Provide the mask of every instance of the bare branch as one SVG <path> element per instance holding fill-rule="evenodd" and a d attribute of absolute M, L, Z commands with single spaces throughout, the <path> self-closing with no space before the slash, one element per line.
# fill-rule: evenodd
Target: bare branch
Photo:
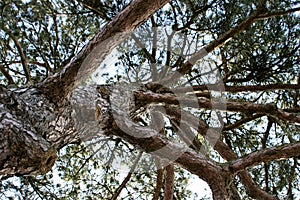
<path fill-rule="evenodd" d="M 153 16 L 151 16 L 150 20 L 151 20 L 153 32 L 152 48 L 152 52 L 151 54 L 154 60 L 153 61 L 150 65 L 152 81 L 157 81 L 158 77 L 158 72 L 156 64 L 155 65 L 156 60 L 157 42 L 158 38 L 156 37 L 158 37 L 157 30 L 157 25 Z"/>
<path fill-rule="evenodd" d="M 278 109 L 277 113 L 277 117 L 282 120 L 286 121 L 290 123 L 295 123 L 300 124 L 300 115 L 297 113 L 298 114 L 294 113 L 289 113 L 284 111 L 280 109 Z"/>
<path fill-rule="evenodd" d="M 8 84 L 15 84 L 15 83 L 12 77 L 6 69 L 1 65 L 0 66 L 0 72 L 4 75 L 8 82 Z"/>
<path fill-rule="evenodd" d="M 300 115 L 293 113 L 289 113 L 277 108 L 275 104 L 257 104 L 248 102 L 236 101 L 226 101 L 218 100 L 211 99 L 213 100 L 203 99 L 196 99 L 181 97 L 179 98 L 172 94 L 160 94 L 149 92 L 135 91 L 136 98 L 142 101 L 149 103 L 161 103 L 163 102 L 167 104 L 174 105 L 178 105 L 195 108 L 213 109 L 229 111 L 236 112 L 240 112 L 250 114 L 256 113 L 260 114 L 271 115 L 287 122 L 292 123 L 296 123 L 300 124 Z"/>
<path fill-rule="evenodd" d="M 238 173 L 238 175 L 240 178 L 243 185 L 247 188 L 247 192 L 252 198 L 260 200 L 277 200 L 277 198 L 271 195 L 267 192 L 263 190 L 255 183 L 247 170 L 242 170 L 242 171 Z"/>
<path fill-rule="evenodd" d="M 147 58 L 151 63 L 155 63 L 155 59 L 146 48 L 142 43 L 136 36 L 133 32 L 131 35 L 131 36 L 134 40 L 138 46 L 138 47 L 142 49 L 145 54 Z"/>
<path fill-rule="evenodd" d="M 227 193 L 228 192 L 224 191 L 224 186 L 226 189 L 227 180 L 231 179 L 230 173 L 226 172 L 223 168 L 213 161 L 189 149 L 178 143 L 171 141 L 161 134 L 154 130 L 143 126 L 143 131 L 140 131 L 140 126 L 129 120 L 118 119 L 122 116 L 118 113 L 119 116 L 114 115 L 115 120 L 112 124 L 103 126 L 104 127 L 112 127 L 106 134 L 114 135 L 122 138 L 128 142 L 132 144 L 146 152 L 159 157 L 168 161 L 174 162 L 206 181 L 207 181 L 211 188 L 215 199 L 221 199 L 229 197 Z M 124 131 L 122 130 L 125 129 L 130 130 L 130 132 Z M 118 128 L 122 126 L 122 129 Z M 112 111 L 115 112 L 116 110 Z"/>
<path fill-rule="evenodd" d="M 225 131 L 231 130 L 237 128 L 242 125 L 256 119 L 261 117 L 265 115 L 262 114 L 257 114 L 253 115 L 249 117 L 244 118 L 240 120 L 239 120 L 233 124 L 228 125 L 223 128 L 224 132 Z"/>
<path fill-rule="evenodd" d="M 31 80 L 31 76 L 29 71 L 27 58 L 26 57 L 22 49 L 22 47 L 18 40 L 18 39 L 11 35 L 12 38 L 18 50 L 19 54 L 20 55 L 23 68 L 27 81 L 25 82 L 29 82 Z"/>
<path fill-rule="evenodd" d="M 292 13 L 299 11 L 300 11 L 300 7 L 295 7 L 297 8 L 294 8 L 282 11 L 273 12 L 259 15 L 256 19 L 257 20 L 262 20 L 278 16 L 280 16 Z"/>
<path fill-rule="evenodd" d="M 182 121 L 180 122 L 185 123 L 196 130 L 198 130 L 198 133 L 204 136 L 207 131 L 208 128 L 206 124 L 192 115 L 183 111 L 181 111 L 177 108 L 166 107 L 167 114 L 174 120 L 176 121 L 176 120 L 180 121 L 180 117 L 179 119 L 180 113 L 182 116 L 183 114 L 182 119 L 186 119 L 188 121 Z M 276 198 L 269 194 L 258 186 L 255 183 L 247 170 L 244 170 L 237 174 L 240 178 L 243 185 L 244 184 L 250 196 L 256 199 L 267 200 L 275 200 Z M 233 150 L 226 145 L 223 141 L 219 140 L 218 140 L 216 144 L 215 143 L 214 148 L 225 160 L 230 161 L 237 159 L 237 155 L 233 152 Z M 212 133 L 215 134 L 217 133 Z"/>
<path fill-rule="evenodd" d="M 254 166 L 259 164 L 263 162 L 268 162 L 274 160 L 286 159 L 300 156 L 300 142 L 295 143 L 281 146 L 279 146 L 270 148 L 251 153 L 248 155 L 231 162 L 229 166 L 232 171 L 236 171 L 236 172 L 247 168 L 248 167 Z"/>
<path fill-rule="evenodd" d="M 165 187 L 164 200 L 171 200 L 173 199 L 174 187 L 174 166 L 175 165 L 171 164 L 167 166 L 166 167 L 165 183 Z"/>
<path fill-rule="evenodd" d="M 157 173 L 156 184 L 154 195 L 153 194 L 153 199 L 151 200 L 157 200 L 159 199 L 159 195 L 163 186 L 163 171 L 160 159 L 159 158 L 155 158 L 155 164 L 157 169 Z"/>
<path fill-rule="evenodd" d="M 94 5 L 89 1 L 78 0 L 78 2 L 79 2 L 87 8 L 92 11 L 106 21 L 110 21 L 111 19 L 111 18 L 107 16 L 104 12 L 99 10 L 99 8 Z M 101 5 L 98 6 L 101 7 Z"/>
<path fill-rule="evenodd" d="M 261 7 L 260 7 L 248 17 L 238 25 L 225 33 L 217 39 L 212 42 L 205 47 L 201 49 L 195 54 L 178 70 L 176 71 L 179 73 L 175 73 L 167 77 L 163 80 L 159 81 L 161 82 L 159 83 L 166 84 L 174 83 L 174 81 L 178 80 L 180 74 L 181 75 L 187 74 L 192 68 L 195 63 L 209 53 L 213 51 L 213 50 L 221 45 L 225 44 L 228 40 L 242 31 L 248 28 L 256 19 L 258 15 L 264 12 L 265 12 L 265 8 Z"/>
<path fill-rule="evenodd" d="M 260 91 L 279 90 L 295 90 L 300 89 L 300 84 L 271 84 L 267 85 L 262 85 L 242 86 L 223 86 L 225 87 L 225 92 L 237 93 L 238 92 L 255 92 Z M 192 86 L 193 90 L 196 91 L 203 91 L 207 90 L 214 91 L 223 91 L 224 89 L 217 84 L 208 84 L 206 85 L 202 85 Z M 172 91 L 178 92 L 182 92 L 180 93 L 186 92 L 190 92 L 190 88 L 188 87 L 179 87 L 177 88 L 176 88 Z"/>
<path fill-rule="evenodd" d="M 81 81 L 86 79 L 98 66 L 103 60 L 108 53 L 126 37 L 126 35 L 135 29 L 150 17 L 157 10 L 170 1 L 171 0 L 133 0 L 130 4 L 111 21 L 81 50 L 79 54 L 72 59 L 64 68 L 64 69 L 52 76 L 47 78 L 45 81 L 37 86 L 55 101 L 59 101 L 62 97 L 68 96 L 73 89 Z M 80 77 L 77 76 L 80 71 Z"/>
<path fill-rule="evenodd" d="M 114 200 L 116 200 L 121 192 L 123 190 L 130 179 L 132 174 L 134 171 L 138 163 L 142 156 L 143 152 L 140 152 L 137 156 L 130 170 L 130 171 L 125 178 L 119 187 L 118 187 L 113 196 L 111 199 Z"/>

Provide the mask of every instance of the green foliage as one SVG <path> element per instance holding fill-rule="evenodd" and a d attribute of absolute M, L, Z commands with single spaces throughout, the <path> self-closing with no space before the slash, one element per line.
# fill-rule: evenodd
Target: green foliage
<path fill-rule="evenodd" d="M 33 1 L 6 0 L 0 2 L 0 83 L 7 85 L 14 84 L 18 86 L 37 83 L 59 70 L 111 19 L 131 2 L 127 0 L 90 1 L 84 2 L 73 0 L 53 0 Z M 135 32 L 137 39 L 144 45 L 144 49 L 138 46 L 134 39 L 127 40 L 118 47 L 118 58 L 109 68 L 115 68 L 114 72 L 109 71 L 104 74 L 97 74 L 96 78 L 103 76 L 109 84 L 120 81 L 149 83 L 155 79 L 149 75 L 154 71 L 150 68 L 152 62 L 145 51 L 151 52 L 156 46 L 156 55 L 154 62 L 162 78 L 166 72 L 178 70 L 188 58 L 204 46 L 215 40 L 242 21 L 261 5 L 262 1 L 226 0 L 197 1 L 193 0 L 173 0 L 170 4 L 156 13 Z M 52 171 L 44 176 L 13 178 L 0 184 L 0 199 L 12 197 L 16 199 L 110 199 L 127 174 L 115 166 L 126 166 L 127 173 L 138 153 L 134 147 L 116 138 L 100 138 L 100 140 L 82 145 L 71 145 L 61 149 L 59 159 Z M 278 84 L 296 84 L 299 80 L 300 42 L 299 12 L 282 15 L 255 22 L 246 30 L 235 36 L 225 44 L 214 50 L 204 61 L 211 63 L 209 71 L 219 71 L 223 81 L 228 86 L 240 86 Z M 299 141 L 299 126 L 285 123 L 268 115 L 255 118 L 235 128 L 223 131 L 221 138 L 239 157 L 261 149 Z M 260 164 L 248 170 L 254 181 L 263 189 L 281 199 L 285 198 L 294 199 L 300 191 L 299 179 L 300 167 L 299 158 Z M 156 176 L 153 158 L 149 156 L 143 156 L 122 194 L 120 199 L 151 199 L 156 187 Z M 287 90 L 283 89 L 253 92 L 227 93 L 221 94 L 230 101 L 262 104 L 273 103 L 280 109 L 299 109 L 299 90 Z M 224 127 L 233 125 L 243 119 L 253 117 L 255 113 L 215 112 L 203 109 L 190 112 L 208 124 L 213 124 L 212 115 L 224 117 Z M 178 199 L 195 199 L 196 195 L 186 188 L 190 174 L 176 167 L 174 196 Z M 197 62 L 188 74 L 176 85 L 202 85 L 207 83 L 207 77 L 203 76 L 208 71 L 201 71 L 202 62 Z M 296 0 L 268 0 L 265 5 L 270 13 L 299 6 Z M 233 181 L 241 193 L 243 199 L 250 199 L 238 177 Z M 16 41 L 22 46 L 21 51 L 25 54 L 31 78 L 26 75 L 21 53 L 18 49 Z M 158 26 L 167 27 L 165 31 L 158 32 L 159 38 L 155 47 L 154 40 L 154 28 Z M 176 128 L 164 126 L 169 137 L 176 135 Z M 211 152 L 206 155 L 219 162 L 221 157 L 210 148 Z M 186 37 L 197 45 L 186 44 Z M 185 44 L 190 51 L 180 52 Z M 178 36 L 171 36 L 174 30 Z M 86 5 L 95 8 L 90 10 Z M 163 199 L 163 192 L 159 197 Z M 148 114 L 145 121 L 149 120 Z M 203 138 L 199 137 L 202 143 Z"/>
<path fill-rule="evenodd" d="M 21 61 L 20 53 L 17 49 L 14 39 L 19 42 L 26 57 L 30 74 L 35 82 L 41 81 L 46 77 L 61 69 L 86 43 L 100 28 L 104 24 L 103 20 L 94 17 L 92 13 L 84 10 L 82 5 L 74 1 L 25 1 L 27 2 L 9 0 L 0 2 L 1 14 L 1 19 L 0 24 L 1 32 L 0 36 L 1 40 L 0 51 L 1 49 L 0 60 L 0 64 L 12 77 L 16 85 L 22 85 L 28 81 L 29 77 L 25 77 L 24 71 Z M 1 75 L 1 83 L 8 83 L 7 79 Z"/>

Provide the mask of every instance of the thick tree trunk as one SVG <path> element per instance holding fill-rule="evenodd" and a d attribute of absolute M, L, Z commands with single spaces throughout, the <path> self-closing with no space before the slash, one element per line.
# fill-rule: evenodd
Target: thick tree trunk
<path fill-rule="evenodd" d="M 4 178 L 14 175 L 31 175 L 45 173 L 50 170 L 56 159 L 56 149 L 47 138 L 48 137 L 55 132 L 55 126 L 51 126 L 51 122 L 54 122 L 56 118 L 54 111 L 54 105 L 49 103 L 49 101 L 34 88 L 28 88 L 14 91 L 7 91 L 0 94 L 0 152 L 0 172 L 3 178 Z"/>
<path fill-rule="evenodd" d="M 58 106 L 48 100 L 45 95 L 36 88 L 31 88 L 25 88 L 12 91 L 8 90 L 0 93 L 0 174 L 2 179 L 15 175 L 30 175 L 43 174 L 49 171 L 53 165 L 56 159 L 56 151 L 66 145 L 73 143 L 79 143 L 83 140 L 88 140 L 100 133 L 100 128 L 98 123 L 95 119 L 95 102 L 97 95 L 96 87 L 88 87 L 84 89 L 75 90 L 70 102 L 65 101 L 63 106 Z"/>
<path fill-rule="evenodd" d="M 90 139 L 102 135 L 113 135 L 122 138 L 143 151 L 151 154 L 170 163 L 176 163 L 207 182 L 211 188 L 213 193 L 214 199 L 229 199 L 232 197 L 229 192 L 233 175 L 247 167 L 260 161 L 256 160 L 262 156 L 268 156 L 273 159 L 280 158 L 288 158 L 284 151 L 288 146 L 277 149 L 272 148 L 259 152 L 251 154 L 243 159 L 239 159 L 235 162 L 231 162 L 226 165 L 221 165 L 185 146 L 170 140 L 156 130 L 149 127 L 141 126 L 134 122 L 136 113 L 146 108 L 148 102 L 143 102 L 135 96 L 147 89 L 133 85 L 111 86 L 99 86 L 91 85 L 86 87 L 80 87 L 75 90 L 71 96 L 70 103 L 64 103 L 65 107 L 58 106 L 50 102 L 45 95 L 35 88 L 28 88 L 11 91 L 6 91 L 1 93 L 0 104 L 0 142 L 1 146 L 0 151 L 0 173 L 3 179 L 15 175 L 30 175 L 43 174 L 50 170 L 56 159 L 56 150 L 68 144 Z M 292 156 L 299 155 L 297 151 L 299 144 L 289 146 L 295 152 Z"/>
<path fill-rule="evenodd" d="M 13 175 L 30 175 L 43 174 L 50 170 L 56 159 L 56 150 L 65 145 L 94 137 L 100 134 L 113 135 L 120 137 L 146 152 L 150 153 L 163 159 L 169 162 L 174 162 L 180 165 L 192 173 L 197 175 L 208 182 L 214 192 L 215 199 L 225 199 L 229 198 L 226 188 L 226 184 L 230 178 L 230 174 L 214 162 L 186 147 L 170 140 L 155 130 L 148 127 L 142 127 L 134 122 L 130 116 L 136 109 L 136 102 L 132 102 L 134 98 L 132 91 L 139 89 L 135 86 L 123 87 L 115 87 L 105 86 L 97 87 L 92 85 L 84 88 L 80 87 L 73 92 L 70 104 L 66 104 L 65 110 L 49 102 L 44 95 L 34 88 L 29 88 L 13 91 L 8 91 L 1 94 L 1 110 L 0 114 L 1 118 L 0 125 L 1 137 L 0 162 L 2 179 L 6 178 Z"/>
<path fill-rule="evenodd" d="M 156 130 L 149 127 L 142 127 L 134 122 L 135 112 L 146 106 L 148 102 L 144 102 L 136 96 L 132 95 L 132 91 L 146 92 L 148 89 L 135 86 L 116 87 L 104 86 L 99 87 L 91 86 L 74 90 L 78 82 L 87 77 L 101 62 L 105 57 L 123 38 L 126 34 L 133 30 L 147 19 L 158 9 L 170 0 L 135 0 L 90 41 L 86 47 L 64 67 L 62 71 L 50 77 L 35 87 L 30 87 L 22 89 L 1 91 L 0 96 L 0 174 L 2 179 L 15 175 L 30 175 L 43 174 L 50 170 L 56 159 L 56 151 L 65 145 L 91 139 L 102 134 L 118 136 L 144 151 L 169 162 L 173 162 L 204 179 L 211 187 L 214 199 L 230 199 L 229 189 L 234 174 L 260 161 L 257 157 L 262 156 L 270 160 L 280 156 L 284 158 L 291 156 L 284 154 L 282 149 L 287 148 L 266 150 L 246 157 L 227 164 L 221 165 L 199 154 L 187 147 L 172 141 L 161 134 Z M 207 47 L 206 51 L 210 52 L 216 46 L 223 42 L 224 38 L 220 38 L 220 40 Z M 299 145 L 295 144 L 289 152 L 293 152 L 292 156 L 299 156 L 295 148 L 299 149 Z M 245 25 L 251 24 L 259 13 L 257 13 L 245 21 Z M 227 32 L 228 36 L 243 29 L 244 25 L 235 31 Z M 189 64 L 182 72 L 186 71 L 193 66 Z M 282 118 L 286 117 L 285 113 L 279 113 Z M 166 95 L 167 101 L 173 100 Z"/>
<path fill-rule="evenodd" d="M 1 91 L 0 112 L 0 172 L 3 178 L 13 175 L 31 175 L 45 173 L 51 168 L 56 158 L 56 150 L 67 144 L 78 142 L 82 137 L 80 128 L 82 119 L 77 119 L 71 116 L 75 111 L 77 116 L 89 110 L 84 110 L 82 106 L 71 108 L 70 96 L 77 83 L 89 76 L 113 48 L 122 41 L 124 35 L 128 34 L 145 21 L 156 11 L 170 1 L 168 0 L 134 0 L 97 34 L 85 47 L 85 48 L 66 65 L 63 70 L 48 78 L 43 82 L 37 85 L 37 88 L 26 88 L 13 91 Z M 80 100 L 80 98 L 74 98 L 73 100 Z"/>

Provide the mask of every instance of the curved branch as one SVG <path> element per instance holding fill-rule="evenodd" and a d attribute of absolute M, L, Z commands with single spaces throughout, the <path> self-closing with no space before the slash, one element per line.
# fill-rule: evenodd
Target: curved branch
<path fill-rule="evenodd" d="M 193 90 L 196 91 L 204 91 L 208 90 L 213 91 L 221 91 L 234 93 L 243 92 L 255 92 L 260 91 L 279 90 L 295 90 L 300 89 L 300 84 L 276 84 L 262 85 L 242 86 L 225 86 L 224 85 L 225 89 L 221 87 L 217 84 L 208 84 L 206 85 L 202 85 L 192 86 Z M 190 89 L 191 91 L 190 87 L 179 87 L 174 89 L 175 92 L 181 92 L 179 93 L 187 92 L 191 92 Z"/>
<path fill-rule="evenodd" d="M 121 42 L 128 34 L 145 21 L 157 10 L 170 1 L 171 0 L 133 0 L 130 4 L 111 21 L 80 51 L 78 55 L 73 58 L 61 71 L 52 76 L 47 78 L 44 82 L 41 83 L 37 86 L 53 100 L 59 102 L 59 100 L 69 95 L 76 85 L 87 78 L 99 65 L 104 59 L 107 54 L 111 52 L 113 48 Z"/>
<path fill-rule="evenodd" d="M 293 13 L 299 11 L 300 11 L 300 7 L 295 7 L 297 8 L 294 8 L 282 11 L 278 11 L 264 14 L 259 15 L 256 20 L 262 20 L 274 17 L 288 14 Z"/>
<path fill-rule="evenodd" d="M 15 84 L 15 83 L 12 77 L 9 73 L 10 72 L 6 71 L 6 70 L 0 63 L 0 72 L 4 75 L 7 80 L 9 85 L 11 84 Z"/>
<path fill-rule="evenodd" d="M 102 108 L 101 113 L 103 109 L 103 116 L 99 117 L 98 120 L 103 131 L 103 134 L 114 135 L 123 139 L 140 149 L 146 152 L 158 157 L 171 163 L 173 162 L 181 166 L 206 181 L 210 186 L 213 192 L 214 199 L 225 199 L 230 197 L 226 189 L 232 178 L 232 174 L 225 170 L 215 162 L 183 145 L 169 139 L 155 130 L 147 127 L 141 126 L 133 122 L 127 107 L 132 98 L 132 90 L 138 89 L 130 85 L 120 85 L 118 86 L 104 86 L 98 88 L 100 97 L 96 100 L 96 104 L 99 104 Z"/>
<path fill-rule="evenodd" d="M 176 121 L 177 120 L 181 121 L 180 120 L 180 115 L 182 115 L 182 119 L 186 119 L 188 121 L 182 121 L 182 122 L 187 124 L 191 127 L 198 131 L 198 133 L 204 136 L 207 131 L 208 128 L 206 124 L 194 116 L 188 113 L 175 108 L 167 107 L 166 106 L 166 111 L 169 116 L 170 117 Z M 275 200 L 276 198 L 269 194 L 265 191 L 263 190 L 255 183 L 247 170 L 243 170 L 237 174 L 240 178 L 243 185 L 244 184 L 247 190 L 247 193 L 252 197 L 256 199 L 267 200 Z M 230 161 L 237 159 L 237 155 L 233 152 L 233 150 L 226 145 L 223 141 L 220 140 L 219 139 L 213 147 L 225 160 Z M 212 135 L 217 135 L 217 133 L 213 133 Z"/>
<path fill-rule="evenodd" d="M 266 11 L 265 7 L 260 7 L 255 11 L 248 17 L 243 21 L 235 27 L 231 29 L 225 33 L 221 36 L 220 37 L 201 49 L 196 53 L 185 63 L 183 65 L 178 71 L 177 69 L 177 73 L 174 73 L 159 82 L 164 85 L 167 84 L 167 85 L 173 83 L 178 80 L 179 76 L 181 76 L 188 73 L 192 68 L 194 64 L 195 63 L 199 60 L 218 47 L 224 44 L 225 43 L 234 36 L 246 29 L 255 21 L 257 20 L 257 16 Z"/>
<path fill-rule="evenodd" d="M 174 105 L 178 105 L 195 108 L 213 109 L 229 111 L 236 112 L 240 112 L 248 114 L 258 113 L 259 114 L 271 115 L 289 123 L 295 123 L 300 124 L 300 115 L 295 113 L 290 113 L 283 110 L 277 108 L 275 104 L 258 104 L 247 102 L 235 101 L 213 100 L 201 99 L 189 98 L 181 97 L 179 98 L 172 94 L 161 94 L 150 92 L 135 91 L 135 97 L 143 102 L 147 102 L 148 104 L 153 103 L 164 103 Z"/>
<path fill-rule="evenodd" d="M 279 146 L 261 150 L 256 152 L 251 153 L 243 157 L 231 162 L 229 166 L 230 170 L 237 172 L 246 168 L 249 167 L 257 165 L 263 162 L 268 162 L 274 160 L 286 159 L 300 156 L 300 142 L 297 142 L 297 143 Z"/>

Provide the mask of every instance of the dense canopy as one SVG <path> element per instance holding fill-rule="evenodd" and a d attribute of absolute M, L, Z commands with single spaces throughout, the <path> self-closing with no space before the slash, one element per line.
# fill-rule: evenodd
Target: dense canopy
<path fill-rule="evenodd" d="M 299 0 L 262 0 L 254 1 L 236 0 L 152 0 L 88 0 L 1 0 L 0 5 L 0 85 L 0 151 L 3 155 L 10 151 L 5 149 L 10 140 L 5 128 L 19 131 L 28 128 L 46 141 L 52 153 L 46 153 L 48 167 L 36 173 L 26 172 L 8 173 L 7 157 L 0 155 L 0 199 L 200 199 L 297 199 L 300 195 L 299 175 L 300 171 L 300 51 Z M 29 116 L 58 119 L 52 129 Z M 44 101 L 46 111 L 29 112 L 37 107 L 39 101 Z M 15 126 L 13 118 L 24 122 L 24 127 Z M 13 155 L 23 156 L 29 152 L 16 150 Z M 30 96 L 22 95 L 25 90 L 29 92 Z M 60 132 L 59 138 L 52 131 Z M 72 117 L 72 122 L 67 121 L 68 117 Z M 205 193 L 203 188 L 210 188 Z"/>

